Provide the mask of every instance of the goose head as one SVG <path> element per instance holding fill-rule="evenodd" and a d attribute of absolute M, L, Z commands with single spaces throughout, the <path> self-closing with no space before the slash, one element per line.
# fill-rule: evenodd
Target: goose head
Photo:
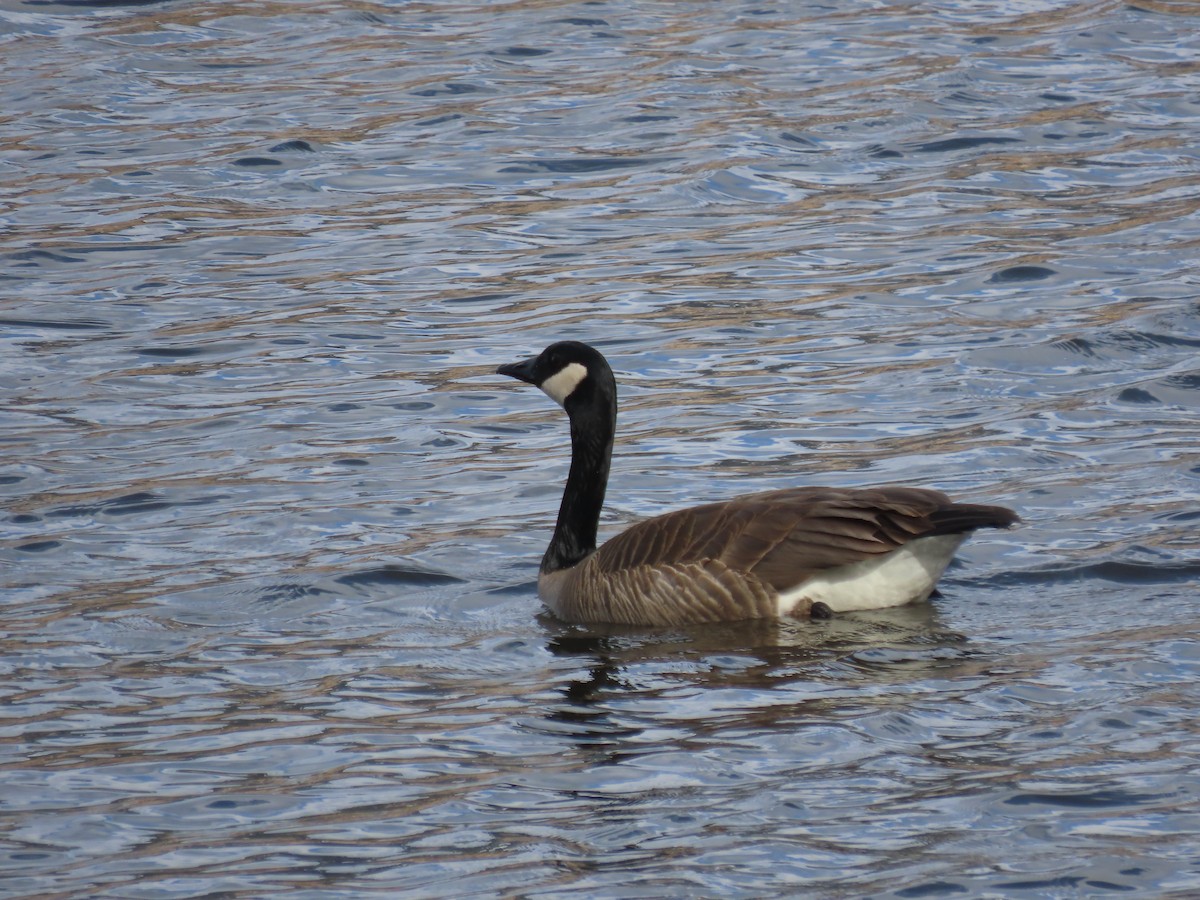
<path fill-rule="evenodd" d="M 611 369 L 602 354 L 587 344 L 575 341 L 561 341 L 550 345 L 537 356 L 529 359 L 500 366 L 496 372 L 538 387 L 572 416 L 586 409 L 615 408 L 616 396 L 615 380 Z"/>

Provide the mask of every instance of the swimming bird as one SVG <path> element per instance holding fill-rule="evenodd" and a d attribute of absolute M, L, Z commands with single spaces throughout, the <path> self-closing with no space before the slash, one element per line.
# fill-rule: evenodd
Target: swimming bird
<path fill-rule="evenodd" d="M 959 546 L 973 530 L 983 527 L 1008 528 L 1019 518 L 1005 507 L 954 502 L 937 490 L 898 486 L 866 488 L 799 487 L 755 493 L 667 513 L 635 524 L 597 548 L 596 537 L 608 481 L 617 410 L 616 380 L 601 352 L 579 341 L 553 342 L 535 358 L 500 366 L 496 372 L 536 386 L 566 410 L 570 422 L 571 462 L 554 532 L 540 566 L 537 589 L 542 602 L 560 619 L 572 622 L 663 626 L 794 616 L 826 617 L 837 612 L 898 606 L 927 599 Z"/>

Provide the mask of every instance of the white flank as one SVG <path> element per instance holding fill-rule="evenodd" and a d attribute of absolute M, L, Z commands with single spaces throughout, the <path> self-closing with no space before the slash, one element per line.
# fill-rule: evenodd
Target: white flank
<path fill-rule="evenodd" d="M 587 370 L 585 366 L 577 362 L 572 362 L 557 373 L 544 381 L 539 387 L 552 399 L 562 407 L 567 398 L 587 375 Z"/>
<path fill-rule="evenodd" d="M 823 602 L 834 612 L 877 609 L 898 606 L 927 599 L 958 548 L 967 537 L 963 533 L 919 538 L 886 555 L 831 569 L 809 579 L 778 598 L 778 615 L 789 615 L 798 602 L 806 598 L 813 602 Z"/>

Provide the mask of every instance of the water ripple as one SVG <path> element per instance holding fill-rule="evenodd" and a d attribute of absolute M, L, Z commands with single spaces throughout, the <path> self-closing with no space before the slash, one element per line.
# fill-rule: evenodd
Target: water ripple
<path fill-rule="evenodd" d="M 1200 294 L 1192 262 L 1200 200 L 1195 8 L 1181 1 L 810 7 L 496 4 L 25 2 L 0 8 L 5 188 L 0 204 L 0 498 L 0 815 L 5 896 L 136 897 L 299 894 L 685 896 L 1194 895 L 1200 887 L 1194 709 L 1200 662 L 1196 631 Z M 541 397 L 499 382 L 494 367 L 563 336 L 596 342 L 618 370 L 623 408 L 605 531 L 676 506 L 792 483 L 923 483 L 1020 508 L 1023 527 L 970 542 L 931 605 L 817 622 L 648 631 L 566 627 L 541 613 L 532 584 L 567 467 L 565 422 Z"/>

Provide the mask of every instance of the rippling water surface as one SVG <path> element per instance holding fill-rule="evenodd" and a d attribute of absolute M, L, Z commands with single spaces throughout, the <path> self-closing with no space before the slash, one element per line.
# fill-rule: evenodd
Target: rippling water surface
<path fill-rule="evenodd" d="M 0 2 L 0 597 L 0 880 L 6 897 L 325 897 L 1195 896 L 1200 889 L 1200 540 L 1200 148 L 1200 8 L 1184 0 L 982 0 L 973 3 L 263 2 L 60 3 Z M 599 344 L 617 369 L 624 403 L 605 530 L 681 505 L 781 485 L 919 483 L 1019 509 L 1026 524 L 970 542 L 931 605 L 832 620 L 655 632 L 570 628 L 541 615 L 532 582 L 567 467 L 565 419 L 543 396 L 490 373 L 565 336 Z"/>

